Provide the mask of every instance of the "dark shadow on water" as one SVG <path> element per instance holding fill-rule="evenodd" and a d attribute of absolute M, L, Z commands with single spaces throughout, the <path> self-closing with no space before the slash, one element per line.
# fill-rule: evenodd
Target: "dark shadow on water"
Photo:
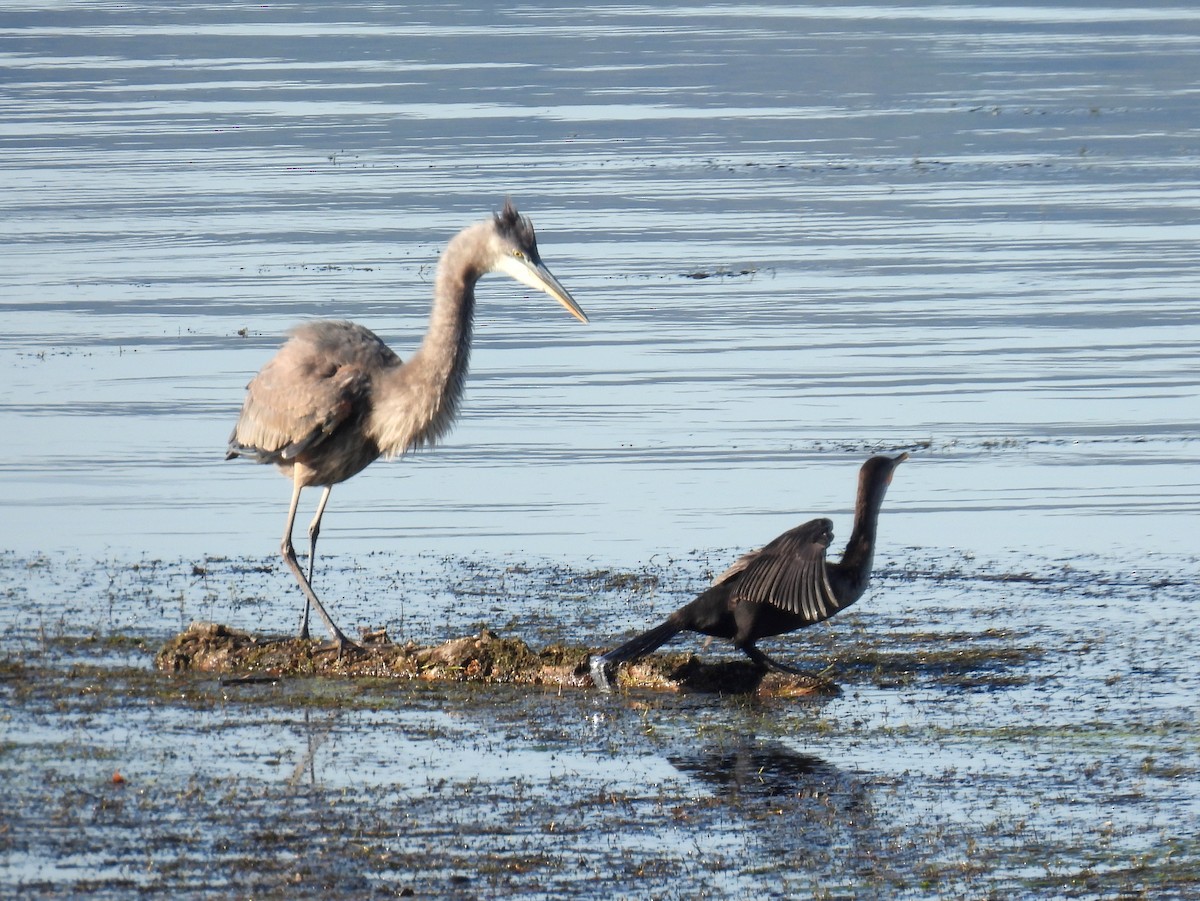
<path fill-rule="evenodd" d="M 747 738 L 732 748 L 727 746 L 667 757 L 674 767 L 707 786 L 739 813 L 752 830 L 754 844 L 762 850 L 759 860 L 790 861 L 790 865 L 828 866 L 834 861 L 846 869 L 877 875 L 875 871 L 885 840 L 878 827 L 868 779 L 817 756 L 796 751 L 779 741 Z"/>
<path fill-rule="evenodd" d="M 723 747 L 667 757 L 673 766 L 709 786 L 720 794 L 764 798 L 837 796 L 848 808 L 860 804 L 866 788 L 861 780 L 814 755 L 794 751 L 781 742 L 746 739 L 734 748 Z"/>

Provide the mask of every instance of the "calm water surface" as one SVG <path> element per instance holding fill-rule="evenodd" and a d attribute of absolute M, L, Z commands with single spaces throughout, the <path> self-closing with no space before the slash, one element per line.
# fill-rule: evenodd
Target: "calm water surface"
<path fill-rule="evenodd" d="M 1196 464 L 1200 129 L 1195 118 L 1200 15 L 1187 4 L 1159 8 L 791 7 L 522 6 L 496 14 L 450 5 L 310 4 L 147 7 L 11 3 L 0 21 L 3 337 L 4 545 L 17 550 L 169 554 L 272 553 L 289 486 L 264 468 L 221 460 L 244 385 L 297 320 L 343 316 L 369 324 L 407 356 L 422 336 L 437 255 L 452 233 L 514 197 L 538 226 L 544 258 L 594 318 L 587 328 L 496 276 L 481 283 L 477 335 L 464 418 L 444 446 L 338 486 L 324 533 L 326 553 L 510 553 L 634 563 L 657 553 L 752 544 L 813 513 L 832 512 L 845 535 L 856 467 L 870 450 L 929 444 L 900 475 L 888 503 L 887 540 L 1002 555 L 1191 553 L 1200 493 Z"/>
<path fill-rule="evenodd" d="M 898 576 L 908 561 L 971 560 L 1017 573 L 1070 561 L 1107 573 L 1170 572 L 1192 586 L 1197 575 L 1200 211 L 1200 12 L 1191 3 L 913 6 L 530 4 L 486 11 L 458 4 L 163 4 L 14 2 L 0 10 L 0 354 L 7 376 L 0 388 L 0 549 L 71 573 L 3 616 L 25 639 L 52 620 L 70 634 L 96 622 L 163 637 L 194 615 L 231 616 L 225 595 L 259 591 L 272 602 L 233 614 L 242 626 L 286 631 L 295 619 L 294 589 L 281 571 L 197 589 L 189 564 L 217 556 L 270 558 L 277 548 L 290 486 L 271 470 L 222 458 L 246 383 L 299 320 L 344 316 L 369 325 L 407 357 L 423 335 L 436 259 L 449 237 L 512 197 L 537 225 L 543 258 L 593 318 L 583 327 L 550 302 L 494 275 L 483 281 L 463 420 L 440 448 L 372 469 L 335 490 L 321 539 L 330 566 L 321 584 L 344 625 L 395 622 L 396 597 L 361 585 L 462 559 L 555 561 L 584 569 L 688 558 L 694 577 L 814 514 L 832 515 L 840 541 L 848 535 L 856 469 L 872 451 L 912 450 L 889 494 L 880 537 L 893 579 L 868 600 L 889 617 L 935 601 L 958 629 L 985 630 L 1023 598 L 924 584 L 921 597 Z M 1192 588 L 1148 601 L 1129 575 L 1130 603 L 1080 605 L 1068 625 L 1116 634 L 1133 622 L 1182 629 Z M 693 583 L 654 601 L 556 607 L 548 619 L 567 637 L 632 627 L 687 594 Z M 117 571 L 154 557 L 184 562 L 183 586 L 156 584 L 150 608 Z M 418 638 L 504 614 L 456 609 L 453 586 L 425 622 L 410 608 L 403 621 Z M 837 722 L 841 753 L 855 755 L 854 722 L 896 722 L 895 696 L 877 691 Z M 1188 668 L 1162 670 L 1162 713 L 1177 706 Z M 857 749 L 859 765 L 890 773 L 889 744 Z M 973 749 L 940 745 L 929 767 L 958 767 Z M 960 696 L 945 728 L 966 724 L 980 709 Z M 658 781 L 666 758 L 650 757 L 636 773 Z M 583 778 L 607 779 L 603 763 L 574 763 Z M 1119 647 L 1104 661 L 1118 669 L 1137 655 Z M 1105 683 L 1103 667 L 1078 674 L 1086 687 Z M 1193 791 L 1165 819 L 1195 813 Z"/>

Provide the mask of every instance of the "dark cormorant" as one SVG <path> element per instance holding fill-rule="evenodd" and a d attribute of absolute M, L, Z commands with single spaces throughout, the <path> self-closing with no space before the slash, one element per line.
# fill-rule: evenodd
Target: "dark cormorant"
<path fill-rule="evenodd" d="M 759 639 L 791 632 L 821 622 L 858 600 L 867 589 L 872 568 L 879 512 L 895 468 L 909 456 L 906 452 L 894 457 L 874 456 L 861 467 L 852 533 L 839 563 L 826 562 L 826 552 L 833 539 L 831 519 L 817 518 L 786 532 L 760 549 L 743 555 L 696 598 L 673 613 L 662 623 L 590 662 L 593 681 L 602 690 L 610 690 L 614 666 L 648 655 L 682 631 L 692 631 L 729 640 L 761 667 L 799 675 L 802 671 L 775 662 L 755 646 Z"/>

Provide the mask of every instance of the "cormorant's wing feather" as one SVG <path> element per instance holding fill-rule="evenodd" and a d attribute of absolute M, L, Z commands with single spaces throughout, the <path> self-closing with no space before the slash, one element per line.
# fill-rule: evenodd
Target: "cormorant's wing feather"
<path fill-rule="evenodd" d="M 744 555 L 716 580 L 714 584 L 730 582 L 732 602 L 748 601 L 772 605 L 782 610 L 803 616 L 812 623 L 821 621 L 836 611 L 825 573 L 826 552 L 833 538 L 832 521 L 820 517 L 784 533 L 759 550 Z"/>
<path fill-rule="evenodd" d="M 763 549 L 760 548 L 746 553 L 739 558 L 725 571 L 714 578 L 712 584 L 717 585 L 730 580 L 731 578 L 740 573 L 761 554 Z"/>

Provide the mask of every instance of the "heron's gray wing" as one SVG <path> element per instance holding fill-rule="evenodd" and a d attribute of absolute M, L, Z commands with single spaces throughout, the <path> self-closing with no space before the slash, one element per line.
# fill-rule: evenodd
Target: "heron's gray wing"
<path fill-rule="evenodd" d="M 341 330 L 332 334 L 311 327 L 299 329 L 249 384 L 241 415 L 231 438 L 231 445 L 256 449 L 264 459 L 288 460 L 319 444 L 349 418 L 363 411 L 369 397 L 372 369 L 380 350 L 363 341 L 359 331 L 348 330 L 349 323 L 321 323 Z M 380 346 L 381 342 L 365 329 L 360 329 Z"/>
<path fill-rule="evenodd" d="M 740 558 L 719 580 L 732 582 L 732 601 L 751 601 L 762 604 L 769 604 L 788 612 L 804 616 L 811 623 L 820 622 L 836 612 L 837 608 L 826 575 L 825 561 L 827 549 L 833 538 L 832 521 L 820 517 L 784 533 L 758 551 Z"/>

